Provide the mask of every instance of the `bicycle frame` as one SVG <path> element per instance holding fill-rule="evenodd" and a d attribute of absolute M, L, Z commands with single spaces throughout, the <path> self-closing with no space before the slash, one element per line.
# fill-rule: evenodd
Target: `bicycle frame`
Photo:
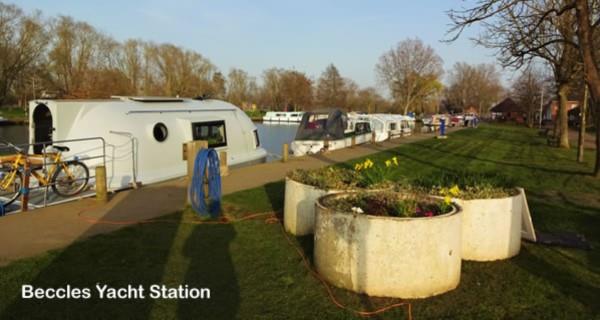
<path fill-rule="evenodd" d="M 41 186 L 47 186 L 51 184 L 52 178 L 57 171 L 59 164 L 65 173 L 71 178 L 73 177 L 67 166 L 62 162 L 61 152 L 57 152 L 56 154 L 50 157 L 51 161 L 51 165 L 45 175 L 37 172 L 40 168 L 33 168 L 31 171 L 31 175 L 34 176 Z M 24 167 L 26 162 L 30 156 L 24 155 L 19 153 L 16 157 L 12 164 L 12 168 L 9 175 L 2 180 L 0 186 L 4 191 L 12 184 L 19 169 Z M 46 158 L 49 156 L 46 154 Z"/>

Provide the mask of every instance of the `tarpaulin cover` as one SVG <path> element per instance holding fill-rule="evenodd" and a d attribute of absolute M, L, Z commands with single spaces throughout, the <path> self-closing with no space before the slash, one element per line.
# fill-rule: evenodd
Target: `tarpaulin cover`
<path fill-rule="evenodd" d="M 344 138 L 344 132 L 347 126 L 348 118 L 345 112 L 338 109 L 333 109 L 331 110 L 325 110 L 308 112 L 304 113 L 297 132 L 295 140 L 335 140 Z"/>

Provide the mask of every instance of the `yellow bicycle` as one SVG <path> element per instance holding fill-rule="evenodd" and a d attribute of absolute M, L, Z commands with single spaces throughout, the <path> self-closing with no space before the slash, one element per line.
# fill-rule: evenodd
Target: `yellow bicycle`
<path fill-rule="evenodd" d="M 64 146 L 51 146 L 55 150 L 44 155 L 28 154 L 22 149 L 9 142 L 4 143 L 16 150 L 16 154 L 0 156 L 0 201 L 5 206 L 9 205 L 17 199 L 23 191 L 24 174 L 26 162 L 29 162 L 30 172 L 31 176 L 38 180 L 39 186 L 50 186 L 55 193 L 64 197 L 73 196 L 78 194 L 83 191 L 88 184 L 89 178 L 89 169 L 85 164 L 77 160 L 62 161 L 62 152 L 69 151 L 69 148 Z"/>

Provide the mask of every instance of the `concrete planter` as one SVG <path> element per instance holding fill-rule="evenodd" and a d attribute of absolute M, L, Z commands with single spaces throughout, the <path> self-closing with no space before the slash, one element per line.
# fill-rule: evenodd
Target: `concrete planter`
<path fill-rule="evenodd" d="M 481 261 L 490 261 L 510 258 L 518 254 L 520 250 L 521 242 L 521 235 L 523 200 L 521 194 L 505 198 L 493 199 L 480 199 L 468 200 L 456 199 L 456 203 L 460 205 L 463 211 L 462 228 L 462 256 L 464 260 Z"/>
<path fill-rule="evenodd" d="M 423 298 L 446 292 L 457 287 L 460 281 L 461 261 L 461 217 L 460 210 L 434 217 L 404 218 L 375 216 L 345 212 L 340 212 L 324 207 L 322 203 L 326 197 L 344 197 L 350 193 L 341 193 L 320 198 L 316 205 L 314 255 L 316 270 L 328 281 L 338 287 L 373 296 L 409 298 Z"/>
<path fill-rule="evenodd" d="M 286 231 L 297 236 L 312 234 L 314 229 L 315 203 L 319 197 L 329 194 L 341 192 L 341 190 L 325 190 L 312 186 L 298 182 L 286 177 L 284 205 L 284 226 Z"/>

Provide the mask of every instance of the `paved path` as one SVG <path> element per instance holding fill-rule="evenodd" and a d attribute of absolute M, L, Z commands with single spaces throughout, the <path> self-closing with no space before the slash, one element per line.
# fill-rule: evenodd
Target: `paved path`
<path fill-rule="evenodd" d="M 96 202 L 94 198 L 89 198 L 55 206 L 33 210 L 25 213 L 19 213 L 0 218 L 0 265 L 6 265 L 12 261 L 41 254 L 49 250 L 65 247 L 75 241 L 85 239 L 95 235 L 110 232 L 126 226 L 128 224 L 107 224 L 90 222 L 91 219 L 117 221 L 137 221 L 161 216 L 175 212 L 184 206 L 186 191 L 186 180 L 182 178 L 166 182 L 145 186 L 139 189 L 123 191 L 114 194 L 109 202 L 103 205 Z M 433 134 L 423 134 L 397 139 L 379 144 L 366 144 L 318 155 L 295 158 L 286 163 L 274 162 L 229 170 L 231 174 L 222 180 L 223 193 L 227 194 L 264 185 L 271 182 L 279 181 L 291 170 L 298 168 L 312 169 L 364 156 L 397 147 L 398 145 L 431 138 Z"/>

